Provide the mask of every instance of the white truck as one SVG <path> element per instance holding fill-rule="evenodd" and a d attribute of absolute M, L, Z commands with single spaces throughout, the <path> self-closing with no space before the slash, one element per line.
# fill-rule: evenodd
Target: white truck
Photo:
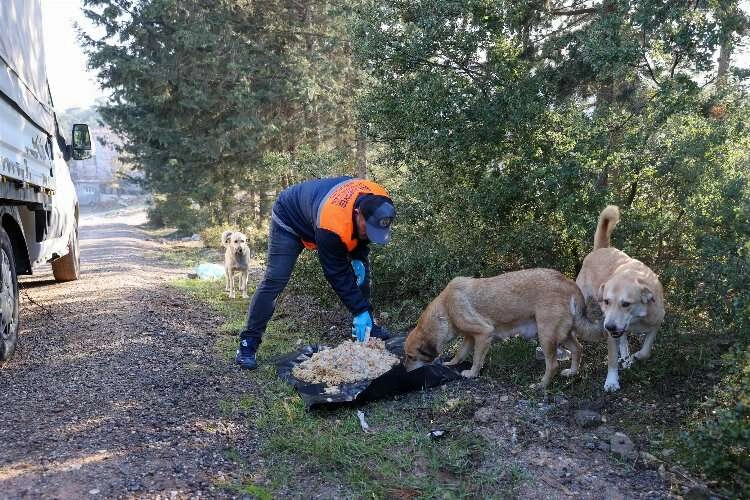
<path fill-rule="evenodd" d="M 77 199 L 67 163 L 70 159 L 84 159 L 93 155 L 89 128 L 84 124 L 73 124 L 69 146 L 59 126 L 53 107 L 46 69 L 40 0 L 0 0 L 0 362 L 8 359 L 14 351 L 18 337 L 19 321 L 19 293 L 17 275 L 31 274 L 37 265 L 51 262 L 56 281 L 71 281 L 79 278 L 78 224 L 79 212 Z"/>

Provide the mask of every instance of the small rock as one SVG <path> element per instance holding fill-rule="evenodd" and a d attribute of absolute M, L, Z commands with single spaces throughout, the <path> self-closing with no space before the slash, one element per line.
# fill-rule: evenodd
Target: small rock
<path fill-rule="evenodd" d="M 592 442 L 586 442 L 584 446 L 587 448 L 593 450 L 597 448 L 596 443 Z"/>
<path fill-rule="evenodd" d="M 494 409 L 489 407 L 482 407 L 477 410 L 474 415 L 474 420 L 479 423 L 489 423 L 495 419 L 495 413 L 496 413 Z"/>
<path fill-rule="evenodd" d="M 505 395 L 501 395 L 503 396 L 500 396 L 499 401 L 503 402 L 507 402 L 509 400 L 509 396 Z"/>
<path fill-rule="evenodd" d="M 197 234 L 193 234 L 190 238 L 190 240 L 195 241 L 200 241 L 201 239 L 201 237 Z"/>
<path fill-rule="evenodd" d="M 675 450 L 673 449 L 665 449 L 661 451 L 661 455 L 666 458 L 668 458 L 674 454 Z"/>
<path fill-rule="evenodd" d="M 659 461 L 655 456 L 647 452 L 644 451 L 640 453 L 640 457 L 646 467 L 651 467 L 656 465 Z"/>
<path fill-rule="evenodd" d="M 100 491 L 99 489 L 91 489 L 90 491 L 89 489 L 89 494 L 92 495 L 97 495 L 101 492 Z"/>
<path fill-rule="evenodd" d="M 636 454 L 634 445 L 631 439 L 625 434 L 617 431 L 612 437 L 610 441 L 610 445 L 612 453 L 623 459 L 635 458 Z"/>
<path fill-rule="evenodd" d="M 610 451 L 610 446 L 608 443 L 601 441 L 597 443 L 598 450 L 605 451 L 605 452 Z"/>
<path fill-rule="evenodd" d="M 665 481 L 669 479 L 669 477 L 665 467 L 663 463 L 658 467 L 657 472 L 660 478 Z"/>
<path fill-rule="evenodd" d="M 438 439 L 444 437 L 446 433 L 446 431 L 442 429 L 432 429 L 428 434 L 429 437 L 433 439 Z"/>
<path fill-rule="evenodd" d="M 589 410 L 577 410 L 574 415 L 574 418 L 577 425 L 582 428 L 589 428 L 598 426 L 602 422 L 602 418 L 600 414 L 596 412 Z"/>

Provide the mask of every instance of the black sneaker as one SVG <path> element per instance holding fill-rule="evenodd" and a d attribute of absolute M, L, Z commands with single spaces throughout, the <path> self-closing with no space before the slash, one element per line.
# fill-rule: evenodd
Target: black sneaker
<path fill-rule="evenodd" d="M 391 336 L 389 332 L 383 327 L 379 325 L 375 324 L 371 327 L 370 336 L 376 338 L 383 340 L 388 340 Z"/>
<path fill-rule="evenodd" d="M 257 368 L 256 353 L 258 347 L 244 338 L 240 343 L 239 347 L 236 352 L 235 361 L 241 368 L 245 369 L 252 370 Z"/>

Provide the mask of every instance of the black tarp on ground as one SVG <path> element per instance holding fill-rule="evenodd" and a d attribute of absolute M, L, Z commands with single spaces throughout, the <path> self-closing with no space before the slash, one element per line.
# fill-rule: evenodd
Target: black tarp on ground
<path fill-rule="evenodd" d="M 363 403 L 399 393 L 403 393 L 435 387 L 461 378 L 460 372 L 469 367 L 470 363 L 464 363 L 454 369 L 438 364 L 427 365 L 409 372 L 400 363 L 376 379 L 337 386 L 340 392 L 333 394 L 325 393 L 326 385 L 309 383 L 296 379 L 292 374 L 292 368 L 305 361 L 325 346 L 317 345 L 309 345 L 284 357 L 276 364 L 278 376 L 294 387 L 308 408 L 319 406 L 330 406 Z M 404 335 L 386 340 L 386 349 L 403 359 Z"/>

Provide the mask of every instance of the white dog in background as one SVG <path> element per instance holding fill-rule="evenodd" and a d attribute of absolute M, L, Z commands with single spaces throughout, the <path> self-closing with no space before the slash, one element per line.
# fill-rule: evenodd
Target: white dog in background
<path fill-rule="evenodd" d="M 229 292 L 229 298 L 235 298 L 235 274 L 239 275 L 239 287 L 243 298 L 248 298 L 247 289 L 249 263 L 251 256 L 251 251 L 248 245 L 246 236 L 242 232 L 225 231 L 222 235 L 222 245 L 225 249 L 225 262 L 226 291 Z"/>

